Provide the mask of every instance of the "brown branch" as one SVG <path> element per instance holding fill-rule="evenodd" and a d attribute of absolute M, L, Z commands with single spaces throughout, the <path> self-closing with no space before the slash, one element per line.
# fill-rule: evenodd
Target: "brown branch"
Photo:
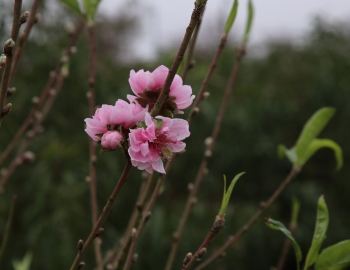
<path fill-rule="evenodd" d="M 39 100 L 29 113 L 19 129 L 16 133 L 12 140 L 7 146 L 5 150 L 1 153 L 0 158 L 0 163 L 1 165 L 11 152 L 15 146 L 17 146 L 19 141 L 23 134 L 27 129 L 32 122 L 35 115 L 37 111 L 41 108 L 45 101 L 56 80 L 57 77 L 60 73 L 61 68 L 65 61 L 72 53 L 72 48 L 76 42 L 84 26 L 84 22 L 80 21 L 74 33 L 71 34 L 71 38 L 59 63 L 56 67 L 54 71 L 51 72 L 49 78 L 45 87 L 40 96 Z"/>
<path fill-rule="evenodd" d="M 22 0 L 15 0 L 14 5 L 14 13 L 12 27 L 11 35 L 11 39 L 5 42 L 4 49 L 4 53 L 6 56 L 5 67 L 2 78 L 0 89 L 0 126 L 3 117 L 8 113 L 2 113 L 5 105 L 10 76 L 13 59 L 13 53 L 15 49 L 15 45 L 17 41 L 18 34 L 20 26 L 21 9 L 22 5 Z"/>
<path fill-rule="evenodd" d="M 168 75 L 165 81 L 164 85 L 158 98 L 152 110 L 151 114 L 153 117 L 159 114 L 161 108 L 169 93 L 171 84 L 175 76 L 181 62 L 183 58 L 189 43 L 193 32 L 201 17 L 203 13 L 204 9 L 206 5 L 206 1 L 203 3 L 199 3 L 195 2 L 195 7 L 192 13 L 190 22 L 187 28 L 183 39 L 178 52 L 169 71 Z"/>
<path fill-rule="evenodd" d="M 195 270 L 199 270 L 202 269 L 208 265 L 223 254 L 225 250 L 233 244 L 252 226 L 258 219 L 261 215 L 276 199 L 284 189 L 299 172 L 301 170 L 297 167 L 293 167 L 288 175 L 285 179 L 280 185 L 266 202 L 260 204 L 260 208 L 242 228 L 234 235 L 229 237 L 229 238 L 224 245 L 205 261 L 195 268 Z"/>
<path fill-rule="evenodd" d="M 9 86 L 11 86 L 13 81 L 13 79 L 17 71 L 18 64 L 20 60 L 24 47 L 25 46 L 28 39 L 28 37 L 32 28 L 36 21 L 36 13 L 40 0 L 34 0 L 33 4 L 30 11 L 28 20 L 27 21 L 26 26 L 23 32 L 20 36 L 18 40 L 18 45 L 16 49 L 13 63 L 9 80 Z"/>
<path fill-rule="evenodd" d="M 225 114 L 234 86 L 238 73 L 245 50 L 245 45 L 244 43 L 238 51 L 237 58 L 232 70 L 226 89 L 220 109 L 218 114 L 216 120 L 211 136 L 206 141 L 206 149 L 203 156 L 200 166 L 197 173 L 193 187 L 190 191 L 186 204 L 177 228 L 173 235 L 174 235 L 174 239 L 170 253 L 167 262 L 165 270 L 171 270 L 179 245 L 185 224 L 189 215 L 193 205 L 193 201 L 197 193 L 200 184 L 203 178 L 207 171 L 207 164 L 208 160 L 211 156 L 213 147 L 219 132 L 221 128 L 222 120 Z"/>
<path fill-rule="evenodd" d="M 90 48 L 89 63 L 89 76 L 88 80 L 89 90 L 87 96 L 89 103 L 89 109 L 90 115 L 93 115 L 95 111 L 95 88 L 96 66 L 96 46 L 94 30 L 94 24 L 90 23 L 87 28 L 88 32 Z M 94 226 L 97 220 L 98 216 L 98 207 L 96 187 L 96 163 L 97 159 L 96 152 L 96 142 L 89 138 L 89 182 L 90 192 L 92 211 L 92 226 Z M 101 246 L 99 241 L 95 241 L 94 244 L 95 255 L 97 267 L 98 270 L 103 270 L 103 262 L 101 250 Z"/>
<path fill-rule="evenodd" d="M 144 210 L 143 209 L 142 217 L 141 221 L 137 229 L 136 235 L 132 237 L 131 246 L 130 246 L 128 255 L 123 270 L 127 270 L 131 267 L 132 261 L 137 244 L 139 239 L 148 220 L 150 219 L 151 215 L 151 211 L 158 197 L 160 189 L 162 186 L 163 182 L 165 178 L 165 174 L 162 174 L 158 179 L 156 186 L 155 186 L 150 199 L 147 204 Z M 170 159 L 166 165 L 165 170 L 166 171 L 169 169 L 172 164 L 173 159 Z"/>
<path fill-rule="evenodd" d="M 46 117 L 49 112 L 56 97 L 58 93 L 61 89 L 64 81 L 67 75 L 68 74 L 61 73 L 58 79 L 54 88 L 49 91 L 49 96 L 46 101 L 42 109 L 41 114 L 39 111 L 36 115 L 37 119 L 32 129 L 27 132 L 27 135 L 25 140 L 18 151 L 16 155 L 13 159 L 8 167 L 5 171 L 0 180 L 0 191 L 4 191 L 4 186 L 10 177 L 17 167 L 17 166 L 22 164 L 21 160 L 25 151 L 26 151 L 35 135 L 41 130 L 41 125 L 43 121 Z"/>
<path fill-rule="evenodd" d="M 101 230 L 104 223 L 114 203 L 116 198 L 123 186 L 127 181 L 128 179 L 127 177 L 129 173 L 132 166 L 130 159 L 131 158 L 127 156 L 127 162 L 124 168 L 119 180 L 112 193 L 108 199 L 106 204 L 103 209 L 93 229 L 81 249 L 79 249 L 78 253 L 70 269 L 70 270 L 74 270 L 78 269 L 79 265 L 80 262 L 86 250 L 93 240 L 100 235 L 99 231 Z"/>

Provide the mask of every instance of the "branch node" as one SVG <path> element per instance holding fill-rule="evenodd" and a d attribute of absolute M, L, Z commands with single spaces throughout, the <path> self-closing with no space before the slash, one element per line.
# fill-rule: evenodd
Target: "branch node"
<path fill-rule="evenodd" d="M 79 264 L 77 268 L 77 270 L 83 269 L 82 268 L 86 265 L 84 264 L 86 263 L 83 262 L 79 263 Z"/>
<path fill-rule="evenodd" d="M 100 237 L 104 232 L 104 228 L 99 228 L 95 234 L 94 235 L 95 239 L 97 237 Z"/>
<path fill-rule="evenodd" d="M 189 263 L 193 256 L 191 252 L 187 253 L 183 261 L 183 267 L 184 267 Z"/>
<path fill-rule="evenodd" d="M 79 251 L 80 252 L 84 247 L 84 242 L 81 238 L 78 242 L 77 247 Z"/>
<path fill-rule="evenodd" d="M 6 104 L 2 110 L 1 115 L 4 116 L 8 114 L 10 113 L 8 112 L 10 112 L 12 108 L 12 104 L 10 103 L 7 104 L 7 106 Z"/>
<path fill-rule="evenodd" d="M 25 11 L 20 18 L 20 23 L 21 25 L 27 22 L 28 18 L 30 13 L 27 11 Z"/>

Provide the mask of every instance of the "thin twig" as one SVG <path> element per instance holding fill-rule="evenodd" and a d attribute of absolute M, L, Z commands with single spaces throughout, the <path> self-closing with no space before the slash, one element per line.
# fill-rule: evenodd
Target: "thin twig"
<path fill-rule="evenodd" d="M 0 89 L 0 126 L 2 119 L 6 114 L 2 111 L 5 105 L 10 76 L 13 59 L 13 54 L 15 49 L 15 45 L 17 41 L 18 34 L 20 26 L 20 18 L 21 14 L 22 0 L 15 0 L 14 5 L 14 13 L 12 27 L 11 36 L 11 40 L 5 41 L 4 52 L 6 56 L 5 67 L 2 78 Z"/>
<path fill-rule="evenodd" d="M 219 112 L 216 119 L 211 136 L 206 141 L 206 149 L 203 155 L 203 157 L 197 173 L 193 187 L 190 191 L 185 207 L 176 230 L 174 233 L 174 238 L 172 246 L 167 262 L 165 270 L 171 270 L 179 245 L 180 239 L 182 235 L 184 227 L 193 205 L 193 201 L 197 193 L 201 181 L 206 173 L 207 169 L 207 164 L 208 160 L 211 155 L 213 147 L 221 127 L 222 120 L 225 114 L 234 86 L 238 73 L 245 50 L 245 45 L 244 43 L 238 51 L 237 58 L 232 70 L 226 89 Z"/>
<path fill-rule="evenodd" d="M 130 159 L 130 157 L 126 156 L 127 157 L 127 161 L 119 180 L 112 193 L 108 199 L 106 204 L 103 209 L 93 229 L 84 244 L 82 248 L 78 253 L 70 269 L 71 270 L 76 270 L 82 258 L 88 247 L 95 238 L 99 236 L 98 230 L 99 231 L 100 230 L 104 223 L 114 203 L 116 198 L 123 186 L 127 181 L 128 179 L 127 177 L 129 173 L 132 166 Z"/>
<path fill-rule="evenodd" d="M 189 45 L 187 55 L 185 56 L 185 60 L 184 62 L 182 71 L 181 76 L 184 82 L 185 80 L 189 70 L 192 68 L 193 68 L 192 58 L 198 35 L 200 29 L 202 18 L 201 18 L 197 25 L 195 29 Z"/>
<path fill-rule="evenodd" d="M 192 13 L 190 22 L 188 26 L 180 47 L 178 52 L 169 71 L 168 75 L 165 81 L 164 85 L 158 98 L 152 110 L 151 114 L 153 117 L 159 114 L 161 108 L 169 93 L 171 84 L 174 78 L 183 58 L 191 38 L 192 34 L 202 15 L 206 5 L 206 1 L 203 3 L 199 3 L 195 2 L 195 7 Z"/>
<path fill-rule="evenodd" d="M 32 140 L 38 132 L 40 132 L 42 122 L 46 117 L 51 108 L 54 101 L 58 93 L 61 89 L 67 74 L 60 74 L 58 79 L 54 88 L 49 91 L 49 96 L 46 101 L 42 109 L 42 111 L 37 113 L 36 116 L 37 119 L 32 129 L 28 131 L 26 138 L 15 156 L 8 167 L 3 174 L 0 180 L 0 191 L 4 191 L 4 186 L 10 177 L 17 167 L 17 166 L 22 164 L 22 158 L 24 153 L 29 146 Z"/>
<path fill-rule="evenodd" d="M 3 238 L 0 249 L 0 262 L 5 249 L 10 232 L 12 224 L 14 212 L 14 209 L 17 201 L 17 197 L 15 195 L 12 200 L 12 203 L 10 209 L 9 216 L 7 221 Z"/>
<path fill-rule="evenodd" d="M 223 254 L 223 252 L 240 238 L 258 219 L 261 215 L 276 199 L 284 189 L 299 172 L 301 170 L 297 167 L 293 167 L 288 175 L 267 201 L 260 204 L 260 208 L 242 228 L 234 235 L 229 237 L 229 238 L 224 245 L 205 261 L 195 268 L 195 270 L 199 270 L 202 269 L 219 257 Z"/>
<path fill-rule="evenodd" d="M 16 49 L 10 76 L 9 81 L 9 86 L 11 86 L 13 81 L 13 79 L 17 71 L 18 64 L 20 60 L 24 47 L 25 46 L 29 36 L 31 30 L 33 26 L 36 22 L 36 13 L 40 0 L 34 0 L 31 10 L 29 14 L 29 17 L 27 21 L 26 26 L 23 32 L 20 36 L 18 40 L 18 45 Z"/>
<path fill-rule="evenodd" d="M 51 72 L 49 78 L 45 87 L 42 92 L 38 101 L 29 113 L 11 141 L 7 146 L 5 150 L 1 153 L 0 158 L 0 164 L 2 164 L 11 152 L 15 146 L 17 146 L 19 141 L 23 134 L 27 129 L 32 122 L 35 115 L 37 111 L 41 108 L 45 101 L 56 80 L 57 77 L 60 73 L 61 68 L 65 61 L 72 53 L 72 48 L 75 44 L 84 26 L 84 22 L 80 21 L 74 33 L 71 34 L 70 40 L 66 48 L 64 53 L 54 71 Z"/>
<path fill-rule="evenodd" d="M 87 28 L 89 37 L 90 50 L 89 61 L 89 76 L 88 80 L 89 90 L 87 96 L 89 103 L 89 107 L 90 115 L 93 115 L 95 111 L 95 88 L 96 66 L 96 46 L 94 30 L 94 24 L 90 23 Z M 89 182 L 90 192 L 92 211 L 92 227 L 94 227 L 98 217 L 98 208 L 96 186 L 96 163 L 97 159 L 96 154 L 96 142 L 89 138 Z M 99 241 L 95 241 L 94 244 L 95 255 L 97 267 L 98 270 L 103 270 L 103 262 L 101 250 L 101 245 Z"/>
<path fill-rule="evenodd" d="M 112 269 L 116 269 L 120 266 L 124 256 L 127 254 L 129 245 L 130 245 L 131 239 L 131 232 L 133 228 L 135 228 L 142 212 L 145 204 L 146 199 L 149 193 L 150 189 L 151 186 L 158 174 L 154 173 L 150 175 L 149 175 L 144 188 L 140 190 L 140 193 L 134 209 L 130 219 L 126 230 L 122 239 L 121 240 L 122 245 L 121 246 L 118 250 L 118 252 L 115 258 L 112 263 Z"/>
<path fill-rule="evenodd" d="M 151 215 L 151 211 L 158 197 L 160 189 L 162 186 L 163 182 L 165 178 L 165 174 L 162 174 L 158 179 L 156 186 L 155 186 L 150 199 L 149 200 L 144 210 L 143 211 L 141 221 L 137 229 L 136 235 L 132 237 L 131 246 L 130 246 L 128 255 L 123 270 L 127 270 L 131 267 L 132 261 L 137 244 L 146 224 L 149 219 L 150 219 Z M 170 159 L 166 165 L 165 170 L 166 171 L 169 169 L 172 164 L 173 159 Z"/>

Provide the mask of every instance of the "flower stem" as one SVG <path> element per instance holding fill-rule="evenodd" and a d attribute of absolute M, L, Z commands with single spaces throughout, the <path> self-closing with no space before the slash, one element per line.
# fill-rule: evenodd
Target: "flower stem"
<path fill-rule="evenodd" d="M 202 2 L 204 3 L 199 3 L 195 2 L 195 7 L 192 13 L 190 22 L 188 26 L 180 47 L 178 52 L 169 71 L 168 75 L 165 81 L 164 85 L 158 98 L 152 110 L 151 115 L 154 117 L 158 115 L 161 108 L 169 93 L 171 84 L 175 76 L 180 64 L 183 59 L 185 53 L 189 43 L 194 30 L 200 19 L 203 13 L 204 9 L 206 5 L 206 1 Z"/>
<path fill-rule="evenodd" d="M 7 50 L 3 50 L 6 56 L 5 67 L 2 78 L 0 89 L 0 125 L 1 127 L 2 118 L 7 114 L 3 114 L 3 109 L 5 105 L 8 87 L 9 87 L 9 81 L 11 73 L 11 69 L 13 60 L 13 54 L 15 49 L 15 45 L 17 41 L 18 34 L 20 26 L 20 18 L 21 14 L 22 0 L 15 0 L 14 3 L 14 12 L 13 21 L 12 25 L 11 38 L 14 43 L 13 45 L 11 44 Z M 6 42 L 5 42 L 5 48 L 6 46 Z"/>
<path fill-rule="evenodd" d="M 114 203 L 116 198 L 123 186 L 127 181 L 128 179 L 127 177 L 131 169 L 132 165 L 129 157 L 127 157 L 127 162 L 124 168 L 119 180 L 112 193 L 108 199 L 106 204 L 103 209 L 93 229 L 84 244 L 83 247 L 78 253 L 70 269 L 71 270 L 76 270 L 86 250 L 93 240 L 97 237 L 97 233 L 98 231 L 104 223 Z"/>
<path fill-rule="evenodd" d="M 276 199 L 284 189 L 299 172 L 300 170 L 299 168 L 293 167 L 288 175 L 267 201 L 263 203 L 261 203 L 260 208 L 242 228 L 234 235 L 229 237 L 229 238 L 224 245 L 205 261 L 195 268 L 195 270 L 198 270 L 202 269 L 208 265 L 223 254 L 223 252 L 240 238 L 258 219 L 261 215 Z"/>
<path fill-rule="evenodd" d="M 11 152 L 15 146 L 17 146 L 19 141 L 23 134 L 27 129 L 32 121 L 37 111 L 41 108 L 45 101 L 57 78 L 64 63 L 63 59 L 70 56 L 72 52 L 72 48 L 76 42 L 77 39 L 82 31 L 84 24 L 81 20 L 77 26 L 76 30 L 71 36 L 70 40 L 60 61 L 56 67 L 54 71 L 51 72 L 48 80 L 45 87 L 42 92 L 39 99 L 38 103 L 31 110 L 19 129 L 16 133 L 12 140 L 7 146 L 5 150 L 1 153 L 0 158 L 0 164 L 2 164 Z"/>

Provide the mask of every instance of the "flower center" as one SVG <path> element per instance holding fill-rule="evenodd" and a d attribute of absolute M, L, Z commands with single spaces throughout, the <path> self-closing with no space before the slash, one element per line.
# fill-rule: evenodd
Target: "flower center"
<path fill-rule="evenodd" d="M 162 133 L 158 128 L 156 131 L 156 138 L 153 142 L 149 142 L 149 148 L 153 151 L 157 153 L 163 160 L 168 159 L 171 157 L 171 152 L 168 148 L 167 146 L 169 143 L 173 143 L 173 141 L 169 140 L 166 133 Z"/>

